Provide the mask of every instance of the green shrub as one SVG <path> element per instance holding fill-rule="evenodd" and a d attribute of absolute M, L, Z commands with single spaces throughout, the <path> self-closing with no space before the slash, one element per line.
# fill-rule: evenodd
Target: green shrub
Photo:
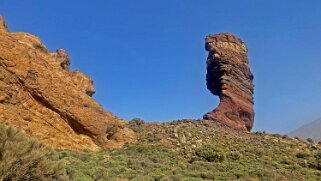
<path fill-rule="evenodd" d="M 133 118 L 130 122 L 129 120 L 129 124 L 132 126 L 140 126 L 145 123 L 144 120 L 143 120 L 139 118 Z"/>
<path fill-rule="evenodd" d="M 32 180 L 36 181 L 43 180 L 68 180 L 64 166 L 62 162 L 53 161 L 53 152 L 37 141 L 26 137 L 25 135 L 18 131 L 2 124 L 0 124 L 0 180 L 7 181 L 15 180 L 17 181 L 21 180 L 26 181 Z"/>
<path fill-rule="evenodd" d="M 217 148 L 213 145 L 204 145 L 196 150 L 195 153 L 198 156 L 210 162 L 222 162 L 226 160 L 226 156 L 224 152 L 221 150 Z"/>
<path fill-rule="evenodd" d="M 321 161 L 321 151 L 317 151 L 314 155 L 314 156 L 316 159 L 317 160 Z"/>
<path fill-rule="evenodd" d="M 300 152 L 296 154 L 296 157 L 299 158 L 306 158 L 310 157 L 310 154 L 305 152 Z"/>
<path fill-rule="evenodd" d="M 129 128 L 130 128 L 134 131 L 138 133 L 141 133 L 143 131 L 142 126 L 145 122 L 145 121 L 139 118 L 133 118 L 132 120 L 128 122 L 129 124 Z"/>
<path fill-rule="evenodd" d="M 242 154 L 237 151 L 232 151 L 228 153 L 227 152 L 227 156 L 226 154 L 228 160 L 233 161 L 239 160 L 242 156 Z"/>
<path fill-rule="evenodd" d="M 309 167 L 312 168 L 319 170 L 321 170 L 321 165 L 320 161 L 316 160 L 316 161 L 309 162 Z"/>

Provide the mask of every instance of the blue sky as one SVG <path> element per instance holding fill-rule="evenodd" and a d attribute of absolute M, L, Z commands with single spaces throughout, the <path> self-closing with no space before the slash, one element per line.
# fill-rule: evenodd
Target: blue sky
<path fill-rule="evenodd" d="M 321 1 L 264 0 L 228 0 L 224 1 L 208 0 L 92 0 L 65 1 L 61 0 L 50 1 L 36 0 L 23 1 L 19 0 L 0 0 L 0 14 L 4 16 L 11 31 L 22 31 L 38 35 L 51 52 L 61 48 L 66 49 L 72 59 L 72 69 L 80 69 L 94 79 L 97 91 L 94 97 L 108 110 L 120 117 L 128 120 L 134 117 L 139 117 L 147 121 L 166 121 L 184 118 L 200 118 L 205 113 L 215 108 L 219 100 L 206 89 L 205 78 L 207 53 L 204 48 L 204 38 L 209 33 L 230 32 L 242 38 L 248 46 L 251 67 L 255 77 L 255 108 L 256 114 L 254 130 L 266 130 L 272 132 L 286 133 L 321 116 Z"/>

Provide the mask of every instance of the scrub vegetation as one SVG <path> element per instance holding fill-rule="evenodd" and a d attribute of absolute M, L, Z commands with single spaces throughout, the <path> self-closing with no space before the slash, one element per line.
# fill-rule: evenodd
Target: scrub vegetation
<path fill-rule="evenodd" d="M 144 121 L 139 119 L 134 119 L 129 122 L 131 128 L 139 134 L 139 139 L 137 143 L 125 145 L 124 147 L 117 149 L 108 149 L 96 153 L 83 151 L 85 152 L 80 153 L 64 150 L 56 150 L 48 154 L 41 154 L 41 158 L 45 159 L 51 165 L 58 165 L 62 163 L 66 164 L 64 171 L 68 174 L 68 178 L 51 177 L 58 180 L 65 179 L 80 181 L 86 181 L 97 180 L 101 181 L 110 180 L 122 181 L 129 180 L 146 181 L 215 180 L 306 180 L 321 180 L 321 147 L 317 144 L 283 135 L 263 133 L 259 132 L 253 133 L 238 132 L 219 124 L 208 121 L 186 120 L 175 121 L 166 123 L 144 123 Z M 57 162 L 53 164 L 51 162 Z"/>

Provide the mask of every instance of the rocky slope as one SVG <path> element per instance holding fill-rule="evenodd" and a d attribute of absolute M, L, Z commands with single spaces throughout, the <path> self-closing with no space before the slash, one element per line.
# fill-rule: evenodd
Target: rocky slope
<path fill-rule="evenodd" d="M 9 32 L 2 17 L 0 17 L 0 121 L 21 129 L 29 135 L 39 138 L 45 143 L 60 148 L 65 148 L 73 150 L 96 150 L 107 147 L 118 147 L 126 143 L 133 142 L 137 139 L 134 132 L 126 127 L 126 123 L 111 113 L 104 110 L 95 100 L 91 98 L 95 91 L 92 79 L 79 71 L 70 72 L 70 59 L 64 50 L 58 50 L 55 52 L 49 52 L 38 37 L 27 33 L 13 32 Z"/>
<path fill-rule="evenodd" d="M 253 98 L 254 85 L 253 84 L 253 75 L 249 67 L 249 63 L 247 53 L 247 49 L 242 40 L 228 33 L 223 33 L 221 34 L 211 34 L 206 37 L 206 49 L 209 53 L 207 60 L 207 76 L 206 74 L 207 87 L 213 94 L 219 96 L 220 102 L 217 108 L 210 112 L 204 115 L 204 119 L 220 122 L 233 128 L 240 130 L 246 130 L 250 131 L 252 129 L 254 121 Z"/>
<path fill-rule="evenodd" d="M 139 181 L 144 180 L 158 180 L 162 181 L 171 180 L 183 181 L 192 180 L 199 181 L 206 180 L 210 181 L 215 180 L 239 180 L 254 181 L 261 180 L 266 181 L 277 180 L 281 181 L 294 180 L 321 180 L 321 149 L 319 145 L 290 138 L 284 135 L 271 134 L 258 132 L 252 133 L 235 130 L 217 122 L 208 120 L 185 120 L 163 123 L 144 123 L 138 120 L 130 121 L 131 128 L 137 132 L 139 136 L 138 142 L 134 144 L 129 144 L 119 149 L 110 149 L 97 153 L 85 153 L 59 152 L 60 158 L 68 163 L 68 173 L 71 180 L 116 180 L 120 181 L 131 180 Z"/>

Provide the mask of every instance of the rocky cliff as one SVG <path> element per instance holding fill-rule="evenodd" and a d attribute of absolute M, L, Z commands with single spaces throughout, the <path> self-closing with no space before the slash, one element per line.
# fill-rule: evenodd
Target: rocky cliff
<path fill-rule="evenodd" d="M 209 53 L 207 60 L 207 76 L 206 74 L 207 87 L 213 94 L 219 96 L 220 102 L 217 108 L 210 112 L 204 115 L 204 119 L 220 122 L 226 125 L 239 130 L 246 130 L 250 131 L 252 129 L 254 121 L 253 98 L 254 85 L 253 84 L 253 75 L 249 67 L 249 63 L 247 53 L 247 48 L 241 39 L 238 38 L 233 35 L 226 33 L 220 34 L 211 34 L 206 37 L 206 49 Z"/>
<path fill-rule="evenodd" d="M 61 148 L 76 150 L 96 150 L 107 147 L 118 147 L 126 143 L 135 142 L 136 136 L 134 132 L 126 127 L 126 123 L 111 113 L 106 111 L 91 97 L 95 92 L 92 79 L 79 71 L 70 72 L 70 58 L 64 50 L 58 50 L 55 52 L 49 52 L 38 37 L 27 33 L 13 32 L 9 32 L 2 17 L 0 17 L 0 121 L 23 130 L 28 134 L 39 138 L 45 143 Z"/>

